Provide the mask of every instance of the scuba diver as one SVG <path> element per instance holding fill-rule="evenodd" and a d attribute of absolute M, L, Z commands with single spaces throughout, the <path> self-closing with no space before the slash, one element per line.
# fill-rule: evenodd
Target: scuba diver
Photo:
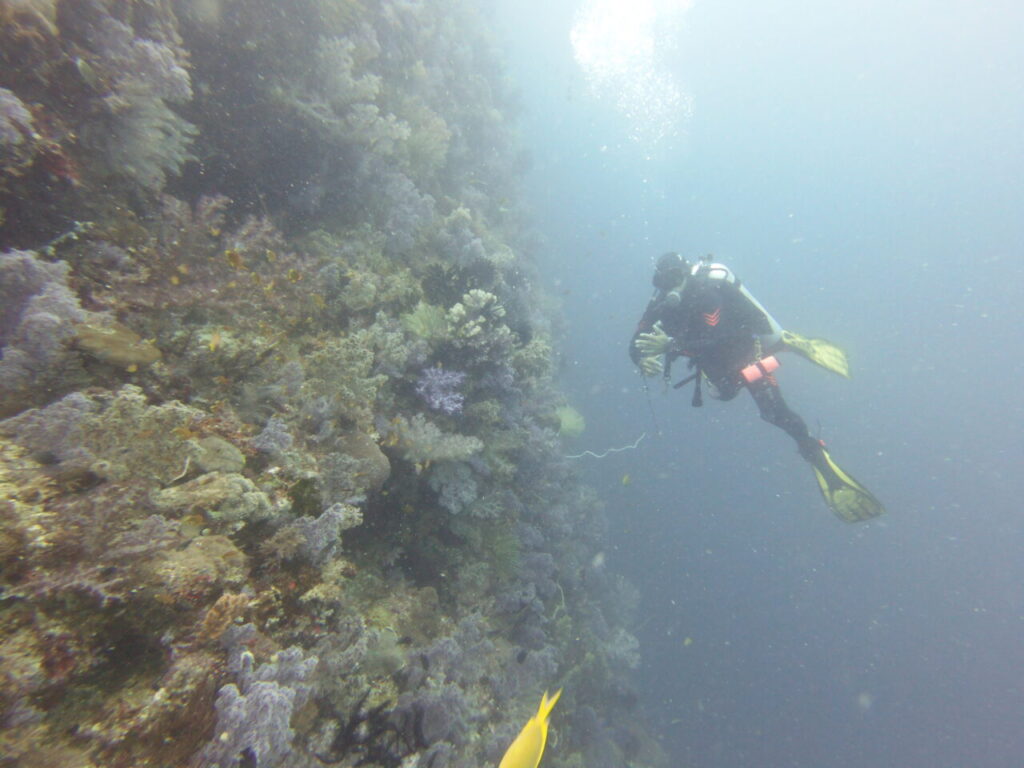
<path fill-rule="evenodd" d="M 786 405 L 773 372 L 779 365 L 778 352 L 790 350 L 820 366 L 848 378 L 850 373 L 844 351 L 823 339 L 809 338 L 784 330 L 724 264 L 712 263 L 710 255 L 693 266 L 676 252 L 661 255 L 652 281 L 655 291 L 629 344 L 629 355 L 644 376 L 661 376 L 669 382 L 673 361 L 685 356 L 692 373 L 674 385 L 675 389 L 694 381 L 693 406 L 702 406 L 702 386 L 712 398 L 729 401 L 745 387 L 759 408 L 761 418 L 787 432 L 796 442 L 800 455 L 812 466 L 825 502 L 838 517 L 847 522 L 865 521 L 884 513 L 884 507 L 871 493 L 833 461 L 822 441 L 811 436 L 803 419 Z"/>

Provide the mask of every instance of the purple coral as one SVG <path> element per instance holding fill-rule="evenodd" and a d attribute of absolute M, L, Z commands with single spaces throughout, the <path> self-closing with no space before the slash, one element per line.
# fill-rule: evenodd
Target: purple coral
<path fill-rule="evenodd" d="M 311 562 L 318 564 L 322 563 L 332 555 L 338 542 L 341 531 L 357 526 L 362 523 L 362 515 L 358 508 L 342 503 L 336 503 L 328 507 L 319 517 L 301 516 L 290 525 L 300 532 L 304 539 L 304 545 L 301 549 Z"/>
<path fill-rule="evenodd" d="M 220 688 L 215 705 L 218 718 L 215 738 L 200 753 L 201 764 L 232 768 L 246 760 L 261 768 L 281 765 L 293 750 L 292 743 L 294 732 L 290 725 L 293 712 L 303 707 L 311 695 L 312 687 L 307 681 L 318 663 L 317 656 L 306 657 L 300 648 L 294 647 L 276 653 L 268 661 L 256 666 L 252 653 L 235 641 L 256 636 L 253 625 L 246 625 L 233 634 L 229 650 L 229 667 L 236 675 L 239 684 L 230 683 Z"/>
<path fill-rule="evenodd" d="M 261 433 L 252 439 L 252 445 L 255 449 L 273 456 L 279 456 L 292 447 L 294 440 L 284 419 L 273 415 L 268 421 Z"/>
<path fill-rule="evenodd" d="M 464 395 L 458 391 L 465 377 L 465 372 L 447 371 L 441 366 L 424 368 L 416 386 L 416 392 L 426 403 L 431 409 L 438 410 L 449 415 L 461 414 L 464 402 Z"/>
<path fill-rule="evenodd" d="M 0 434 L 7 436 L 23 447 L 38 455 L 49 454 L 59 462 L 70 461 L 86 468 L 94 461 L 94 457 L 82 446 L 82 426 L 87 417 L 99 411 L 99 405 L 81 393 L 74 392 L 42 409 L 31 409 L 9 419 L 0 421 Z"/>
<path fill-rule="evenodd" d="M 34 252 L 15 250 L 0 254 L 0 372 L 0 392 L 10 392 L 28 387 L 35 377 L 56 369 L 65 355 L 65 343 L 73 333 L 73 324 L 84 320 L 87 316 L 67 284 L 69 268 L 65 262 L 51 263 L 38 259 Z"/>
<path fill-rule="evenodd" d="M 247 752 L 256 766 L 277 766 L 292 750 L 291 744 L 294 734 L 290 726 L 290 720 L 295 707 L 296 691 L 273 682 L 255 682 L 244 695 L 233 683 L 220 688 L 215 706 L 218 714 L 217 738 L 210 742 L 202 754 L 207 763 L 227 768 L 239 765 Z"/>

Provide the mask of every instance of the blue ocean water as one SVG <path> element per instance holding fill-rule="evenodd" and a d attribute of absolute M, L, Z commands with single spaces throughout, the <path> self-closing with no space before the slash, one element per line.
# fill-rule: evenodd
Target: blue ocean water
<path fill-rule="evenodd" d="M 613 525 L 607 566 L 630 576 L 643 595 L 641 692 L 644 706 L 674 765 L 707 767 L 1014 766 L 1024 764 L 1024 537 L 1020 517 L 1024 413 L 1020 402 L 1024 229 L 1024 8 L 1011 2 L 818 2 L 520 0 L 498 4 L 496 18 L 525 107 L 524 128 L 532 160 L 529 197 L 544 238 L 543 274 L 564 304 L 567 343 L 562 376 L 590 426 L 569 450 L 619 448 L 646 434 L 635 450 L 578 460 L 607 503 Z M 788 437 L 760 420 L 750 398 L 690 408 L 689 394 L 642 382 L 630 367 L 625 347 L 649 295 L 652 261 L 667 249 L 725 261 L 786 328 L 835 340 L 849 351 L 855 376 L 846 382 L 789 357 L 778 374 L 783 393 L 840 462 L 878 495 L 890 510 L 880 521 L 849 527 L 830 515 Z M 580 52 L 580 24 L 605 18 L 608 25 Z"/>

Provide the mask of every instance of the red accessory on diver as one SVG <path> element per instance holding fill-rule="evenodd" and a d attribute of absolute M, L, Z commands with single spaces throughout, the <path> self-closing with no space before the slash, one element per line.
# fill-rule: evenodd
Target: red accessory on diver
<path fill-rule="evenodd" d="M 765 376 L 771 378 L 770 374 L 779 367 L 780 363 L 774 355 L 763 358 L 742 369 L 740 373 L 747 384 L 751 384 Z"/>

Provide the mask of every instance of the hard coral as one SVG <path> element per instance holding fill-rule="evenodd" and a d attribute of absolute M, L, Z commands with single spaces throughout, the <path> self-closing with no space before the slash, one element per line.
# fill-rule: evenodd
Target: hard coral
<path fill-rule="evenodd" d="M 202 418 L 202 412 L 176 402 L 150 406 L 141 388 L 126 384 L 117 393 L 99 392 L 88 397 L 80 393 L 74 393 L 46 408 L 30 411 L 0 423 L 0 431 L 31 450 L 52 455 L 58 460 L 68 461 L 105 479 L 149 483 L 155 487 L 180 477 L 199 451 L 199 446 L 189 438 L 188 426 Z"/>
<path fill-rule="evenodd" d="M 205 473 L 183 484 L 155 491 L 152 497 L 152 503 L 158 509 L 169 514 L 184 514 L 197 511 L 220 523 L 233 523 L 265 519 L 273 515 L 273 508 L 267 496 L 248 479 L 239 474 L 216 472 Z"/>
<path fill-rule="evenodd" d="M 176 549 L 162 552 L 145 565 L 143 570 L 146 574 L 145 582 L 157 590 L 159 599 L 169 604 L 185 608 L 192 608 L 208 604 L 227 587 L 239 588 L 248 577 L 248 565 L 246 556 L 225 536 L 211 535 L 194 538 L 184 549 Z"/>
<path fill-rule="evenodd" d="M 157 361 L 162 357 L 162 352 L 150 342 L 144 340 L 137 334 L 117 322 L 104 325 L 82 323 L 74 327 L 74 342 L 78 348 L 100 361 L 122 368 L 133 370 Z"/>

